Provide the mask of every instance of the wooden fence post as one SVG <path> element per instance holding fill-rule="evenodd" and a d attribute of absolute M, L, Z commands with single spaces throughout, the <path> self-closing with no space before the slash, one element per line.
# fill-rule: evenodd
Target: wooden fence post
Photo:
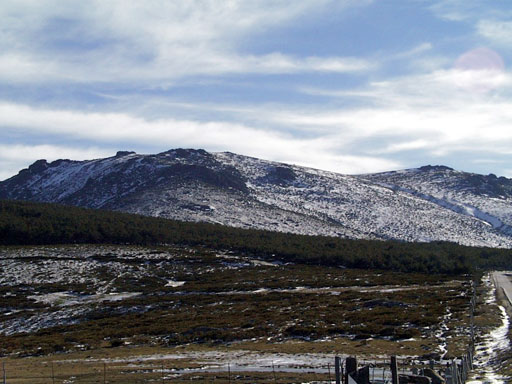
<path fill-rule="evenodd" d="M 392 356 L 391 359 L 391 366 L 392 380 L 392 384 L 398 384 L 398 366 L 396 356 Z"/>
<path fill-rule="evenodd" d="M 460 384 L 458 367 L 456 361 L 454 360 L 456 359 L 452 360 L 452 383 L 455 384 Z"/>
<path fill-rule="evenodd" d="M 345 378 L 345 383 L 349 383 L 348 376 L 354 373 L 357 373 L 358 369 L 358 362 L 356 358 L 354 357 L 347 357 L 345 361 L 345 370 L 344 374 Z"/>
<path fill-rule="evenodd" d="M 453 378 L 452 370 L 450 364 L 451 363 L 447 363 L 445 371 L 445 378 L 446 384 L 453 384 L 453 383 L 452 376 Z"/>
<path fill-rule="evenodd" d="M 2 363 L 3 375 L 3 384 L 6 384 L 6 375 L 5 362 Z"/>
<path fill-rule="evenodd" d="M 341 358 L 337 356 L 335 358 L 335 370 L 336 384 L 341 384 L 341 374 L 340 370 L 341 362 Z"/>
<path fill-rule="evenodd" d="M 462 361 L 462 381 L 465 382 L 467 378 L 468 370 L 468 365 L 466 356 L 463 356 Z"/>

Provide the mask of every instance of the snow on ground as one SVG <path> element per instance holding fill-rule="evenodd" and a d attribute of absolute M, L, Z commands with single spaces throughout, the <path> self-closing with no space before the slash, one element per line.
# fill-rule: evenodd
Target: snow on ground
<path fill-rule="evenodd" d="M 477 345 L 474 360 L 474 369 L 467 384 L 504 384 L 509 383 L 509 379 L 498 374 L 497 371 L 499 367 L 499 356 L 510 349 L 511 344 L 508 336 L 510 320 L 508 315 L 504 307 L 499 306 L 501 314 L 502 324 L 493 330 L 488 334 L 483 336 L 481 342 Z M 490 288 L 486 300 L 488 304 L 496 302 L 495 289 L 491 281 L 490 275 L 486 275 L 483 279 L 483 283 Z"/>
<path fill-rule="evenodd" d="M 161 371 L 161 361 L 171 361 L 176 360 L 191 363 L 190 367 L 175 369 L 164 369 L 164 373 L 171 374 L 175 378 L 183 374 L 194 373 L 201 373 L 234 372 L 274 372 L 332 374 L 334 378 L 334 364 L 335 356 L 339 356 L 343 361 L 349 355 L 310 353 L 289 354 L 283 353 L 267 353 L 239 350 L 227 351 L 229 352 L 219 351 L 183 352 L 168 354 L 143 355 L 121 358 L 106 359 L 66 360 L 54 361 L 62 363 L 91 363 L 100 362 L 110 364 L 133 364 L 134 368 Z M 360 365 L 380 366 L 371 370 L 371 377 L 391 379 L 391 373 L 387 365 L 390 359 L 386 356 L 377 356 L 370 360 L 359 360 Z M 400 355 L 399 359 L 407 358 Z"/>
<path fill-rule="evenodd" d="M 83 318 L 90 310 L 85 307 L 65 307 L 55 311 L 37 311 L 35 310 L 29 311 L 23 315 L 0 322 L 0 335 L 11 335 L 21 333 L 30 333 L 35 332 L 41 329 L 62 325 L 67 325 L 76 324 L 83 320 Z"/>
<path fill-rule="evenodd" d="M 169 287 L 179 287 L 184 285 L 185 283 L 185 281 L 182 281 L 168 280 L 167 284 L 164 286 Z"/>
<path fill-rule="evenodd" d="M 450 308 L 446 308 L 446 313 L 443 318 L 440 324 L 439 328 L 435 333 L 436 340 L 440 341 L 439 342 L 439 347 L 440 355 L 441 359 L 444 359 L 448 351 L 447 348 L 447 343 L 446 332 L 449 331 L 449 326 L 448 328 L 447 323 L 450 319 L 452 315 L 451 311 L 450 313 Z"/>
<path fill-rule="evenodd" d="M 100 294 L 86 295 L 82 295 L 71 292 L 57 292 L 40 295 L 30 295 L 26 297 L 33 300 L 37 303 L 42 303 L 51 305 L 66 306 L 95 303 L 100 303 L 106 301 L 118 301 L 137 296 L 141 294 L 140 292 L 131 292 Z"/>
<path fill-rule="evenodd" d="M 234 167 L 249 180 L 247 185 L 253 197 L 258 201 L 286 212 L 302 214 L 306 218 L 322 221 L 325 227 L 321 229 L 314 224 L 307 233 L 315 232 L 325 234 L 330 231 L 336 231 L 348 237 L 368 237 L 393 238 L 408 241 L 422 241 L 445 240 L 475 246 L 499 246 L 512 247 L 512 243 L 505 223 L 512 222 L 512 211 L 509 200 L 493 200 L 486 196 L 481 196 L 458 190 L 455 183 L 464 173 L 447 172 L 440 181 L 447 179 L 451 183 L 449 189 L 440 182 L 431 182 L 432 176 L 424 172 L 406 171 L 386 174 L 351 176 L 276 163 L 229 153 L 214 153 L 218 161 Z M 265 178 L 269 171 L 277 167 L 288 167 L 295 173 L 295 180 L 283 185 L 270 182 Z M 300 233 L 308 229 L 307 223 L 300 221 L 296 222 L 295 228 L 289 228 L 281 220 L 277 220 L 282 230 Z M 257 210 L 253 210 L 253 225 L 260 228 L 272 229 L 258 217 Z M 451 191 L 455 191 L 448 199 L 444 196 Z M 238 227 L 236 220 L 229 223 Z"/>

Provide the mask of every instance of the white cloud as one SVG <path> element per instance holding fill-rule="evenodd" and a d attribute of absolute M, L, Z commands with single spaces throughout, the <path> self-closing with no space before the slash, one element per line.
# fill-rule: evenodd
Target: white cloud
<path fill-rule="evenodd" d="M 477 25 L 477 32 L 481 35 L 495 43 L 502 45 L 508 48 L 512 43 L 512 21 L 486 20 L 480 20 Z"/>
<path fill-rule="evenodd" d="M 271 160 L 286 162 L 345 173 L 360 173 L 399 167 L 399 162 L 369 155 L 364 156 L 340 153 L 330 137 L 300 138 L 270 130 L 264 130 L 241 124 L 219 121 L 205 122 L 171 119 L 150 120 L 119 113 L 87 113 L 63 110 L 36 109 L 29 106 L 7 103 L 0 103 L 0 125 L 6 131 L 22 132 L 28 135 L 57 135 L 62 140 L 76 139 L 92 142 L 98 145 L 111 147 L 121 145 L 125 148 L 133 149 L 150 147 L 160 150 L 179 147 L 205 148 L 209 150 L 220 151 L 227 150 Z M 24 151 L 13 150 L 8 153 L 19 153 L 20 159 L 25 155 Z M 49 158 L 55 153 L 49 148 Z M 43 147 L 36 157 L 45 152 Z"/>
<path fill-rule="evenodd" d="M 492 4 L 487 0 L 474 0 L 470 1 L 464 0 L 420 0 L 427 4 L 428 8 L 438 17 L 445 20 L 459 22 L 473 21 L 485 17 L 493 17 L 497 16 L 510 15 L 509 7 L 506 1 L 502 2 L 492 2 Z"/>
<path fill-rule="evenodd" d="M 396 169 L 402 166 L 401 155 L 417 155 L 419 163 L 436 157 L 463 156 L 473 163 L 499 155 L 506 157 L 512 155 L 512 101 L 505 96 L 512 87 L 512 77 L 508 72 L 452 69 L 422 75 L 406 76 L 374 83 L 364 88 L 351 91 L 339 90 L 305 89 L 301 91 L 331 97 L 331 104 L 304 107 L 268 104 L 247 106 L 185 104 L 182 108 L 197 108 L 198 113 L 208 111 L 209 121 L 174 118 L 149 119 L 126 113 L 89 113 L 71 110 L 44 109 L 6 102 L 0 103 L 0 127 L 8 133 L 14 131 L 37 136 L 52 135 L 64 142 L 70 139 L 91 143 L 97 146 L 121 149 L 153 148 L 157 151 L 178 147 L 200 147 L 213 151 L 226 150 L 267 159 L 292 163 L 345 173 L 360 173 Z M 337 108 L 331 107 L 334 98 L 361 100 L 360 106 Z M 217 110 L 224 118 L 214 119 Z"/>
<path fill-rule="evenodd" d="M 329 131 L 334 142 L 337 136 L 346 148 L 358 148 L 365 147 L 368 154 L 397 154 L 404 151 L 417 150 L 418 157 L 446 156 L 461 152 L 512 155 L 512 132 L 510 128 L 512 120 L 512 101 L 506 97 L 500 97 L 500 92 L 508 90 L 512 87 L 512 76 L 508 73 L 496 71 L 463 71 L 455 70 L 438 71 L 425 75 L 406 76 L 372 84 L 367 88 L 349 92 L 328 90 L 324 94 L 331 97 L 348 98 L 359 98 L 364 106 L 341 110 L 331 110 L 315 113 L 284 113 L 274 116 L 278 121 L 292 125 L 318 127 Z M 322 90 L 318 89 L 311 90 L 303 89 L 303 91 L 322 96 Z M 380 138 L 382 144 L 375 143 L 375 138 Z M 372 142 L 363 146 L 364 141 Z"/>
<path fill-rule="evenodd" d="M 431 145 L 431 143 L 424 139 L 417 139 L 417 140 L 397 142 L 387 146 L 381 149 L 377 148 L 373 153 L 378 154 L 395 153 L 404 151 L 419 150 L 428 149 Z"/>
<path fill-rule="evenodd" d="M 512 76 L 503 70 L 468 66 L 449 70 L 448 57 L 438 55 L 443 48 L 439 41 L 419 41 L 399 53 L 376 55 L 373 61 L 356 57 L 290 55 L 287 51 L 251 52 L 251 39 L 279 32 L 283 27 L 342 8 L 366 5 L 370 1 L 342 0 L 276 0 L 242 1 L 233 0 L 145 1 L 113 1 L 5 0 L 0 5 L 0 82 L 49 83 L 106 82 L 99 92 L 107 92 L 111 84 L 121 82 L 151 88 L 176 83 L 183 78 L 196 75 L 257 74 L 350 73 L 373 70 L 382 61 L 381 75 L 398 60 L 397 71 L 403 70 L 403 60 L 409 63 L 407 68 L 416 75 L 388 78 L 354 89 L 300 89 L 303 93 L 324 97 L 306 106 L 284 101 L 280 104 L 236 105 L 201 105 L 195 95 L 175 96 L 183 105 L 164 112 L 169 95 L 161 95 L 162 107 L 155 106 L 154 95 L 123 95 L 124 99 L 108 104 L 126 113 L 99 113 L 0 102 L 0 132 L 22 132 L 28 135 L 58 137 L 61 143 L 82 141 L 92 146 L 116 149 L 202 147 L 211 150 L 229 150 L 249 155 L 344 172 L 368 172 L 400 167 L 400 154 L 417 152 L 418 157 L 445 156 L 455 153 L 478 153 L 487 158 L 492 151 L 508 157 L 511 147 L 512 103 L 507 95 L 511 92 Z M 440 2 L 423 2 L 441 17 L 452 20 L 478 22 L 477 33 L 494 42 L 511 45 L 512 22 L 495 21 L 498 16 L 484 10 L 485 1 L 470 3 L 460 0 L 447 0 Z M 60 95 L 53 105 L 66 105 Z M 84 158 L 78 153 L 68 152 L 72 158 Z M 267 92 L 253 82 L 254 90 Z M 2 164 L 17 161 L 3 157 Z M 346 77 L 336 76 L 335 82 L 343 82 Z M 144 118 L 153 113 L 161 119 Z M 51 148 L 46 148 L 43 152 L 52 156 Z M 110 108 L 98 101 L 99 108 Z"/>
<path fill-rule="evenodd" d="M 476 2 L 469 3 L 469 2 L 462 0 L 443 0 L 434 2 L 429 6 L 430 10 L 434 12 L 438 17 L 451 21 L 462 21 L 467 19 L 471 16 L 476 5 Z"/>
<path fill-rule="evenodd" d="M 305 87 L 298 89 L 303 93 L 320 96 L 360 98 L 370 99 L 374 103 L 391 106 L 395 103 L 405 101 L 409 104 L 415 104 L 436 103 L 440 108 L 452 102 L 470 99 L 477 102 L 486 101 L 491 91 L 498 91 L 512 87 L 512 75 L 506 71 L 491 69 L 459 69 L 455 68 L 448 70 L 438 70 L 425 74 L 404 76 L 371 83 L 366 87 L 349 90 L 326 89 Z"/>
<path fill-rule="evenodd" d="M 374 66 L 366 60 L 341 57 L 294 57 L 281 52 L 271 52 L 259 55 L 241 54 L 238 47 L 253 34 L 282 26 L 299 18 L 330 9 L 364 5 L 370 2 L 322 0 L 300 0 L 292 2 L 283 0 L 237 1 L 190 0 L 186 1 L 89 1 L 7 1 L 0 4 L 0 17 L 2 21 L 0 28 L 0 79 L 6 82 L 22 81 L 29 82 L 73 81 L 78 82 L 168 82 L 184 76 L 248 73 L 347 72 L 366 70 Z"/>
<path fill-rule="evenodd" d="M 112 59 L 96 58 L 77 65 L 73 62 L 57 61 L 50 59 L 39 60 L 32 57 L 15 54 L 0 55 L 0 80 L 6 83 L 29 83 L 74 82 L 84 83 L 91 82 L 105 82 L 139 84 L 145 84 L 167 86 L 171 84 L 177 79 L 188 76 L 201 75 L 267 74 L 288 74 L 314 72 L 348 73 L 366 71 L 376 67 L 367 60 L 348 57 L 308 57 L 302 58 L 276 53 L 257 56 L 238 56 L 233 54 L 213 52 L 204 52 L 193 57 L 178 56 L 173 60 L 153 62 L 145 65 L 127 65 L 121 58 L 112 63 Z"/>
<path fill-rule="evenodd" d="M 395 60 L 398 59 L 405 59 L 418 56 L 426 52 L 431 51 L 433 47 L 432 43 L 428 42 L 424 42 L 415 46 L 410 49 L 396 54 L 391 56 L 389 59 Z"/>

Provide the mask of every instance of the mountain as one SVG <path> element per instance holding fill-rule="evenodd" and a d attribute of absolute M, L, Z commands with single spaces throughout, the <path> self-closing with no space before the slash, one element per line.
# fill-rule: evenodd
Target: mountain
<path fill-rule="evenodd" d="M 492 175 L 485 176 L 457 171 L 443 166 L 428 166 L 400 171 L 360 175 L 347 175 L 262 160 L 226 152 L 216 153 L 190 149 L 176 149 L 153 155 L 144 155 L 123 151 L 109 158 L 86 161 L 58 160 L 50 163 L 41 159 L 10 179 L 0 182 L 0 198 L 56 203 L 121 211 L 188 221 L 202 221 L 246 228 L 255 228 L 303 234 L 331 235 L 350 238 L 389 239 L 408 241 L 450 241 L 468 245 L 512 248 L 512 180 Z"/>

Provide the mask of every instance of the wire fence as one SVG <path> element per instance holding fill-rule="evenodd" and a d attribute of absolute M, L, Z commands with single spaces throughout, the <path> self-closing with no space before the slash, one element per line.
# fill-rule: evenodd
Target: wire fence
<path fill-rule="evenodd" d="M 303 383 L 311 383 L 336 384 L 336 376 L 333 358 L 333 364 L 312 366 L 276 365 L 253 366 L 232 364 L 220 365 L 204 365 L 195 367 L 191 364 L 187 367 L 176 367 L 167 361 L 149 362 L 109 363 L 78 361 L 74 362 L 33 363 L 29 366 L 11 361 L 3 365 L 2 377 L 5 384 L 99 384 L 178 383 L 198 383 L 213 382 L 217 384 L 268 383 L 280 384 Z M 387 362 L 362 362 L 370 366 L 370 377 L 372 382 L 379 383 L 391 382 L 391 371 Z"/>
<path fill-rule="evenodd" d="M 29 365 L 14 361 L 3 364 L 0 384 L 128 384 L 151 383 L 155 384 L 186 383 L 201 383 L 212 382 L 218 384 L 266 383 L 273 384 L 309 383 L 314 384 L 336 384 L 341 376 L 339 383 L 345 383 L 346 364 L 339 364 L 338 376 L 336 373 L 335 358 L 333 364 L 302 366 L 290 364 L 282 365 L 273 365 L 202 364 L 191 362 L 185 364 L 175 361 L 166 361 L 110 362 L 66 361 L 39 363 L 34 362 Z M 370 362 L 360 361 L 359 366 L 368 369 L 367 382 L 373 384 L 392 383 L 392 370 L 389 361 Z M 436 369 L 446 380 L 446 384 L 463 384 L 467 376 L 465 363 L 460 360 L 449 363 L 449 367 L 437 364 Z M 424 368 L 433 367 L 433 361 L 428 364 L 403 360 L 398 365 L 397 376 L 422 374 Z"/>

